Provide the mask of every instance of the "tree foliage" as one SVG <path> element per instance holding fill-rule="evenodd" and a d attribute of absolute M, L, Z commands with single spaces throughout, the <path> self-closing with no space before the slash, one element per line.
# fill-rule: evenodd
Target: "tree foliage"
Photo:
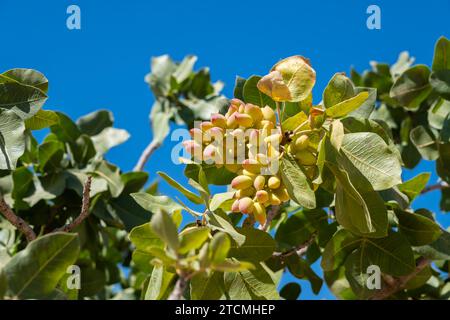
<path fill-rule="evenodd" d="M 450 211 L 450 41 L 442 36 L 437 42 L 431 67 L 414 64 L 414 59 L 404 52 L 393 65 L 373 62 L 372 69 L 360 74 L 353 69 L 349 78 L 342 72 L 333 75 L 316 105 L 311 94 L 317 75 L 307 58 L 292 56 L 277 63 L 265 74 L 236 79 L 233 99 L 227 100 L 221 93 L 222 83 L 212 83 L 207 67 L 194 72 L 195 56 L 188 56 L 179 63 L 165 55 L 152 59 L 151 73 L 145 78 L 156 99 L 149 115 L 154 137 L 133 172 L 125 172 L 105 159 L 105 153 L 129 139 L 128 131 L 115 128 L 113 115 L 107 110 L 95 111 L 74 121 L 62 112 L 42 109 L 48 95 L 48 80 L 39 72 L 29 69 L 13 69 L 0 74 L 0 210 L 4 217 L 0 221 L 0 298 L 75 299 L 296 299 L 301 293 L 300 283 L 292 282 L 280 287 L 281 276 L 287 271 L 299 280 L 307 280 L 316 295 L 325 284 L 339 299 L 449 299 L 448 280 L 450 252 L 450 233 L 439 225 L 434 213 L 425 208 L 411 209 L 414 199 L 431 190 L 441 190 L 441 211 Z M 170 120 L 189 128 L 193 139 L 183 143 L 191 157 L 183 159 L 187 184 L 159 171 L 159 176 L 190 203 L 160 194 L 156 184 L 147 184 L 148 174 L 142 170 L 154 149 L 161 144 L 169 132 Z M 439 182 L 429 185 L 430 173 L 421 173 L 407 181 L 402 181 L 402 170 L 414 168 L 422 159 L 435 161 Z M 250 133 L 237 148 L 242 148 L 244 158 L 233 163 L 219 162 L 231 151 L 224 143 L 227 137 L 235 141 L 247 129 Z M 72 265 L 80 266 L 81 287 L 75 290 L 67 285 Z M 381 289 L 371 289 L 368 285 L 371 265 L 381 270 Z M 33 131 L 46 129 L 48 133 L 40 142 L 34 138 Z M 211 185 L 229 186 L 223 192 L 213 194 Z M 319 261 L 323 273 L 318 275 L 311 266 Z M 265 154 L 252 148 L 258 144 L 266 148 Z M 203 120 L 199 127 L 194 127 L 194 120 Z"/>

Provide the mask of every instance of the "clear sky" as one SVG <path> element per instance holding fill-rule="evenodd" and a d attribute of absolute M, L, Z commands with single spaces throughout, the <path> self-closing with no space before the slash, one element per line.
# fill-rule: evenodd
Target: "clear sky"
<path fill-rule="evenodd" d="M 114 112 L 117 127 L 127 129 L 131 134 L 131 140 L 108 153 L 108 159 L 125 170 L 131 170 L 151 136 L 148 125 L 148 113 L 154 99 L 143 79 L 149 69 L 150 57 L 167 53 L 179 60 L 187 54 L 199 55 L 198 67 L 209 66 L 214 80 L 223 80 L 226 85 L 223 93 L 231 97 L 236 74 L 247 77 L 253 74 L 265 74 L 276 61 L 287 56 L 299 54 L 310 58 L 317 75 L 315 102 L 319 102 L 322 89 L 335 72 L 349 71 L 351 66 L 361 71 L 369 67 L 369 61 L 394 62 L 401 51 L 407 50 L 415 57 L 417 63 L 431 64 L 434 44 L 440 35 L 450 36 L 450 0 L 408 1 L 367 0 L 315 1 L 252 1 L 236 0 L 218 1 L 88 0 L 33 1 L 29 0 L 0 0 L 0 71 L 16 67 L 34 68 L 44 73 L 50 80 L 49 99 L 45 107 L 62 111 L 75 118 L 100 108 L 110 109 Z M 176 166 L 168 160 L 173 143 L 167 142 L 154 155 L 146 168 L 154 179 L 157 171 L 162 170 L 183 181 L 181 166 Z M 71 3 L 81 7 L 81 30 L 68 30 L 66 26 L 66 9 Z M 366 9 L 373 3 L 381 8 L 381 30 L 369 30 L 366 26 Z M 433 192 L 414 203 L 414 207 L 426 207 L 438 213 L 439 192 Z M 405 178 L 412 177 L 420 171 L 435 171 L 431 163 L 422 163 L 415 171 L 405 173 Z M 302 299 L 314 298 L 306 281 L 300 281 L 302 288 Z M 170 196 L 175 193 L 163 182 L 160 190 Z M 332 298 L 325 285 L 318 298 Z M 442 225 L 448 228 L 450 220 L 448 216 L 438 218 Z M 437 181 L 434 173 L 431 182 Z M 293 279 L 286 276 L 283 282 Z"/>

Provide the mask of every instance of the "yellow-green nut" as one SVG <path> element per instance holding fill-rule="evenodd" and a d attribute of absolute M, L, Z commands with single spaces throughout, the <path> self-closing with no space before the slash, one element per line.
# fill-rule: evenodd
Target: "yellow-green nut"
<path fill-rule="evenodd" d="M 211 159 L 215 156 L 217 149 L 213 144 L 208 144 L 210 145 L 206 146 L 203 152 L 204 159 L 207 160 Z"/>
<path fill-rule="evenodd" d="M 307 150 L 303 150 L 296 152 L 295 156 L 300 164 L 308 166 L 315 165 L 316 163 L 316 158 L 313 153 Z"/>
<path fill-rule="evenodd" d="M 264 206 L 257 202 L 254 203 L 253 214 L 254 216 L 257 221 L 262 225 L 266 222 L 266 210 Z"/>
<path fill-rule="evenodd" d="M 279 178 L 275 176 L 271 176 L 273 177 L 270 177 L 268 181 L 268 185 L 270 189 L 276 189 L 280 186 L 281 182 Z"/>
<path fill-rule="evenodd" d="M 211 122 L 214 126 L 222 128 L 226 128 L 227 124 L 227 120 L 225 116 L 219 113 L 216 113 L 211 115 Z"/>
<path fill-rule="evenodd" d="M 254 122 L 258 122 L 262 120 L 263 118 L 263 114 L 260 107 L 257 106 L 249 103 L 245 105 L 245 107 L 244 112 L 252 117 L 252 118 Z"/>
<path fill-rule="evenodd" d="M 260 190 L 264 189 L 265 184 L 266 180 L 264 176 L 259 175 L 259 176 L 256 177 L 253 183 L 253 185 L 256 190 Z"/>
<path fill-rule="evenodd" d="M 253 124 L 253 120 L 251 116 L 247 114 L 243 113 L 237 113 L 235 116 L 237 124 L 244 127 L 251 127 Z"/>
<path fill-rule="evenodd" d="M 231 207 L 231 211 L 234 212 L 240 212 L 239 207 L 239 201 L 238 199 L 234 201 Z"/>
<path fill-rule="evenodd" d="M 227 128 L 233 129 L 237 127 L 238 125 L 237 121 L 236 120 L 236 116 L 237 112 L 235 112 L 229 116 L 227 120 Z"/>
<path fill-rule="evenodd" d="M 205 132 L 210 129 L 214 127 L 214 126 L 211 122 L 207 121 L 202 121 L 200 125 L 200 129 L 204 132 Z"/>
<path fill-rule="evenodd" d="M 278 133 L 269 136 L 265 138 L 264 137 L 264 142 L 269 143 L 271 143 L 273 145 L 278 145 L 282 140 L 282 135 Z"/>
<path fill-rule="evenodd" d="M 260 124 L 259 128 L 265 130 L 269 131 L 274 129 L 275 127 L 275 122 L 274 122 L 267 120 L 262 120 L 260 123 Z"/>
<path fill-rule="evenodd" d="M 242 174 L 247 176 L 251 178 L 252 178 L 253 181 L 257 176 L 258 175 L 254 173 L 244 169 L 242 170 Z"/>
<path fill-rule="evenodd" d="M 258 201 L 258 202 L 263 203 L 267 203 L 265 202 L 269 201 L 269 195 L 267 191 L 263 190 L 260 190 L 256 192 L 256 197 Z"/>
<path fill-rule="evenodd" d="M 268 107 L 270 106 L 265 106 L 265 107 L 261 109 L 263 116 L 264 119 L 269 121 L 273 123 L 276 123 L 276 117 L 275 113 L 272 108 Z"/>
<path fill-rule="evenodd" d="M 272 192 L 269 196 L 269 201 L 271 205 L 279 205 L 281 204 L 281 200 L 278 197 L 278 196 L 273 193 Z"/>
<path fill-rule="evenodd" d="M 306 135 L 301 135 L 295 140 L 294 145 L 294 149 L 298 151 L 305 150 L 309 145 L 309 137 Z"/>
<path fill-rule="evenodd" d="M 253 200 L 249 197 L 244 197 L 239 200 L 239 211 L 245 214 L 250 214 L 252 213 L 254 208 L 254 204 Z"/>
<path fill-rule="evenodd" d="M 283 186 L 273 191 L 273 193 L 279 198 L 281 202 L 285 202 L 289 200 L 290 198 L 287 189 Z"/>
<path fill-rule="evenodd" d="M 232 188 L 239 190 L 246 189 L 252 186 L 253 182 L 253 179 L 247 176 L 243 175 L 239 175 L 232 180 L 231 184 Z"/>
<path fill-rule="evenodd" d="M 254 196 L 256 191 L 253 187 L 249 187 L 249 188 L 238 190 L 235 195 L 238 199 L 245 197 L 252 197 Z"/>
<path fill-rule="evenodd" d="M 261 169 L 261 165 L 257 160 L 253 159 L 245 159 L 242 163 L 242 167 L 246 170 L 253 173 L 258 174 L 259 174 Z"/>

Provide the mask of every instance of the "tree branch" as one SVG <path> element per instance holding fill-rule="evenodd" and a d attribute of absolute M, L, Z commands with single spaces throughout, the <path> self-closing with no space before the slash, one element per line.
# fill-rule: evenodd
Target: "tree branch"
<path fill-rule="evenodd" d="M 89 213 L 90 198 L 90 194 L 92 178 L 93 177 L 89 176 L 88 177 L 84 185 L 83 192 L 82 201 L 82 205 L 80 214 L 70 223 L 65 225 L 65 226 L 55 229 L 53 232 L 61 231 L 65 232 L 69 232 L 75 228 L 79 225 L 88 217 Z"/>
<path fill-rule="evenodd" d="M 168 298 L 168 300 L 184 300 L 183 296 L 188 284 L 188 280 L 186 275 L 184 273 L 180 273 L 179 277 L 177 281 L 173 290 Z"/>
<path fill-rule="evenodd" d="M 36 235 L 32 228 L 21 218 L 15 214 L 13 210 L 10 207 L 5 201 L 3 195 L 0 195 L 0 211 L 7 220 L 13 225 L 22 233 L 24 234 L 28 242 L 32 241 L 32 240 L 36 239 Z"/>
<path fill-rule="evenodd" d="M 445 188 L 449 188 L 450 187 L 446 182 L 442 181 L 435 184 L 431 185 L 430 185 L 424 188 L 421 192 L 421 194 L 425 194 L 432 191 L 437 190 L 441 190 Z"/>
<path fill-rule="evenodd" d="M 154 152 L 157 149 L 162 145 L 158 141 L 152 140 L 144 150 L 141 155 L 138 161 L 133 170 L 134 171 L 142 171 L 145 165 L 150 157 Z"/>
<path fill-rule="evenodd" d="M 278 214 L 280 209 L 280 206 L 278 205 L 273 205 L 269 210 L 267 213 L 266 222 L 262 225 L 259 226 L 259 229 L 263 231 L 267 231 L 268 227 L 269 228 L 272 221 Z"/>
<path fill-rule="evenodd" d="M 420 257 L 417 261 L 416 267 L 414 271 L 407 275 L 401 277 L 395 278 L 389 277 L 386 283 L 386 287 L 380 290 L 369 299 L 373 300 L 382 300 L 388 298 L 392 295 L 405 288 L 408 282 L 412 279 L 425 268 L 429 265 L 430 261 L 423 257 Z"/>
<path fill-rule="evenodd" d="M 317 234 L 318 233 L 313 233 L 311 237 L 305 242 L 295 247 L 294 247 L 287 251 L 281 252 L 274 252 L 271 257 L 278 258 L 286 258 L 294 254 L 296 254 L 300 257 L 305 254 L 309 247 L 314 241 Z"/>

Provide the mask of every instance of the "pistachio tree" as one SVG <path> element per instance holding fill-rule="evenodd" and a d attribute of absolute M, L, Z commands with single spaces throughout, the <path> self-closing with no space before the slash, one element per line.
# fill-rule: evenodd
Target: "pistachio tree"
<path fill-rule="evenodd" d="M 313 99 L 312 90 L 316 81 L 316 72 L 307 57 L 293 56 L 279 61 L 264 75 L 236 79 L 234 97 L 228 101 L 220 93 L 221 83 L 211 84 L 208 70 L 193 71 L 195 57 L 188 57 L 176 64 L 167 55 L 152 59 L 152 73 L 145 78 L 156 98 L 150 116 L 154 139 L 144 151 L 133 172 L 124 172 L 105 159 L 105 152 L 130 138 L 127 131 L 113 127 L 113 116 L 109 111 L 99 110 L 73 121 L 64 113 L 42 109 L 47 97 L 48 80 L 35 70 L 15 69 L 0 74 L 0 149 L 0 211 L 4 219 L 0 221 L 0 297 L 50 299 L 298 299 L 302 282 L 294 281 L 280 287 L 281 278 L 287 271 L 296 279 L 308 281 L 316 295 L 326 284 L 338 299 L 449 299 L 448 279 L 450 252 L 450 234 L 437 222 L 436 214 L 425 208 L 413 209 L 413 200 L 430 190 L 440 189 L 442 194 L 441 209 L 448 212 L 449 127 L 450 42 L 443 37 L 437 41 L 432 67 L 413 65 L 413 60 L 404 52 L 393 66 L 374 62 L 372 71 L 334 74 L 321 95 Z M 168 135 L 170 121 L 188 127 L 192 139 L 182 142 L 186 152 L 180 156 L 185 178 L 176 180 L 163 172 L 158 172 L 160 179 L 171 186 L 179 196 L 169 197 L 159 193 L 155 184 L 147 185 L 148 174 L 142 171 L 151 154 Z M 441 181 L 429 182 L 430 173 L 421 173 L 406 182 L 402 178 L 403 168 L 414 168 L 421 159 L 434 160 Z M 48 135 L 39 143 L 33 136 L 33 130 L 48 128 Z M 79 287 L 72 285 L 78 271 L 81 276 Z M 321 273 L 311 266 L 320 262 Z"/>

